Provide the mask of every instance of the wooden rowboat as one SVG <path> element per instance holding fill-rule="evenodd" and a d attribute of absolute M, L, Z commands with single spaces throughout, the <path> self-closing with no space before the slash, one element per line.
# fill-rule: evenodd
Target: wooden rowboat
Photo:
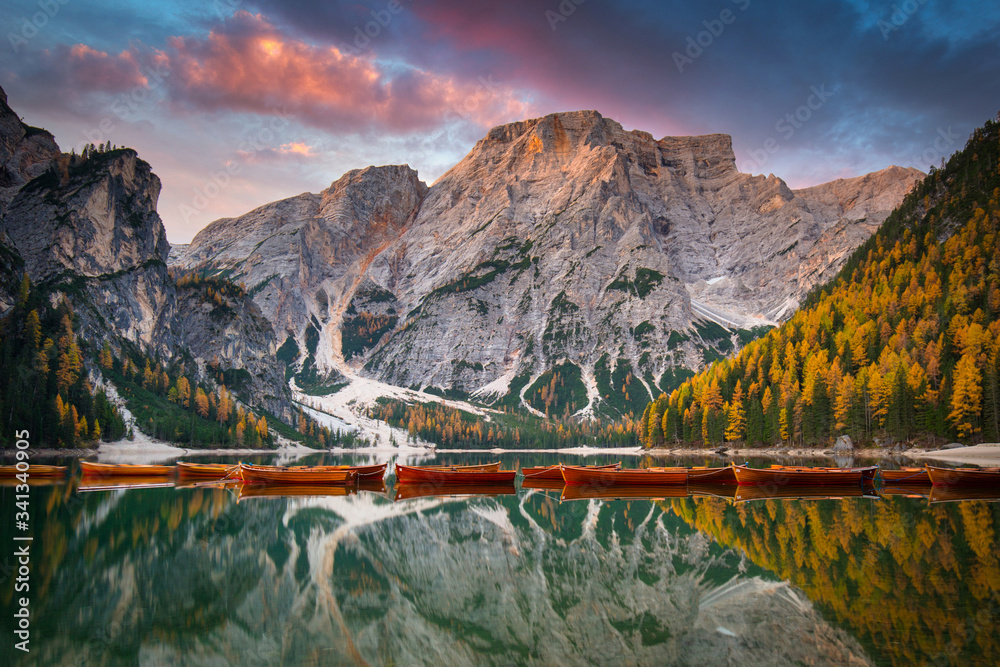
<path fill-rule="evenodd" d="M 495 472 L 500 470 L 500 461 L 494 463 L 471 465 L 436 465 L 420 466 L 420 468 L 453 471 L 464 471 Z"/>
<path fill-rule="evenodd" d="M 558 464 L 551 466 L 539 466 L 522 468 L 522 473 L 525 479 L 563 481 L 563 477 L 561 468 L 562 464 Z M 596 470 L 617 470 L 621 468 L 621 461 L 613 464 L 586 466 L 578 466 L 578 467 Z"/>
<path fill-rule="evenodd" d="M 244 482 L 254 483 L 277 484 L 354 484 L 357 480 L 357 474 L 354 470 L 333 469 L 321 467 L 311 467 L 303 466 L 291 468 L 285 468 L 273 466 L 259 466 L 239 463 L 240 475 Z"/>
<path fill-rule="evenodd" d="M 30 477 L 41 478 L 60 478 L 65 476 L 67 467 L 65 466 L 37 465 L 29 465 L 27 471 L 22 471 Z M 16 466 L 0 466 L 0 478 L 13 478 L 22 473 Z"/>
<path fill-rule="evenodd" d="M 381 480 L 384 476 L 388 463 L 360 466 L 332 466 L 331 469 L 339 469 L 352 470 L 357 474 L 359 479 L 377 479 Z"/>
<path fill-rule="evenodd" d="M 695 467 L 689 470 L 688 477 L 688 483 L 705 484 L 736 484 L 737 480 L 732 466 L 726 466 L 724 467 Z M 745 463 L 742 467 L 746 467 Z"/>
<path fill-rule="evenodd" d="M 615 470 L 596 470 L 589 468 L 563 465 L 562 470 L 566 485 L 577 485 L 586 484 L 598 487 L 643 485 L 647 486 L 682 485 L 686 484 L 688 476 L 688 469 L 679 467 L 669 468 L 660 467 L 656 468 Z"/>
<path fill-rule="evenodd" d="M 174 475 L 175 467 L 171 465 L 118 464 L 108 464 L 80 461 L 81 468 L 83 476 L 126 476 L 130 477 L 141 476 L 151 476 Z"/>
<path fill-rule="evenodd" d="M 1000 486 L 1000 468 L 946 468 L 926 465 L 926 469 L 933 486 L 970 486 L 987 487 Z"/>
<path fill-rule="evenodd" d="M 931 483 L 926 468 L 908 467 L 900 469 L 881 469 L 880 474 L 883 484 L 892 486 L 907 485 L 927 485 Z"/>
<path fill-rule="evenodd" d="M 237 472 L 239 468 L 237 464 L 219 464 L 215 463 L 207 464 L 200 464 L 178 461 L 176 464 L 178 476 L 182 478 L 191 478 L 220 479 L 225 478 L 231 474 Z"/>
<path fill-rule="evenodd" d="M 877 475 L 879 470 L 878 466 L 869 466 L 850 468 L 824 467 L 819 466 L 815 467 L 811 466 L 791 466 L 776 464 L 772 464 L 769 468 L 790 471 L 805 471 L 809 472 L 824 471 L 831 471 L 838 472 L 846 470 L 855 471 L 860 471 L 862 476 L 863 483 L 873 483 Z"/>
<path fill-rule="evenodd" d="M 515 485 L 511 482 L 502 484 L 493 483 L 485 484 L 443 484 L 421 483 L 408 483 L 400 484 L 395 488 L 395 501 L 429 497 L 487 497 L 503 495 L 512 495 L 516 493 Z"/>
<path fill-rule="evenodd" d="M 606 487 L 584 484 L 567 484 L 563 489 L 560 500 L 566 501 L 590 499 L 613 500 L 637 500 L 642 499 L 651 500 L 688 497 L 687 489 L 683 484 L 663 485 L 617 485 Z"/>
<path fill-rule="evenodd" d="M 513 482 L 516 476 L 516 471 L 506 471 L 500 470 L 490 471 L 462 469 L 456 470 L 434 467 L 405 466 L 397 464 L 396 469 L 397 480 L 401 483 L 459 484 L 501 484 Z"/>
<path fill-rule="evenodd" d="M 859 485 L 872 480 L 878 469 L 876 466 L 853 468 L 818 468 L 794 466 L 775 466 L 763 469 L 743 467 L 733 465 L 738 485 L 773 485 L 777 487 L 785 486 L 848 485 Z"/>

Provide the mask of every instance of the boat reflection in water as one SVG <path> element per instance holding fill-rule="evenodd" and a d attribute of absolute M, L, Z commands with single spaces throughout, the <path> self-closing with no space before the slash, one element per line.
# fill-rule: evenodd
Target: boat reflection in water
<path fill-rule="evenodd" d="M 880 497 L 872 487 L 864 488 L 859 485 L 832 485 L 775 487 L 764 485 L 758 486 L 742 485 L 737 488 L 733 498 L 733 502 L 743 502 L 759 500 L 839 500 L 847 498 L 860 498 L 879 499 Z"/>
<path fill-rule="evenodd" d="M 99 476 L 85 475 L 78 481 L 78 490 L 82 492 L 128 490 L 149 489 L 175 486 L 175 478 L 173 474 L 148 474 L 144 475 L 133 476 L 125 475 Z"/>
<path fill-rule="evenodd" d="M 297 498 L 310 497 L 319 498 L 342 497 L 357 493 L 357 488 L 353 486 L 334 485 L 326 486 L 311 484 L 283 484 L 279 485 L 244 483 L 237 486 L 237 502 L 251 498 Z"/>
<path fill-rule="evenodd" d="M 904 488 L 915 500 L 885 490 L 878 504 L 857 487 L 738 488 L 735 484 L 591 487 L 573 484 L 554 493 L 532 488 L 399 484 L 389 498 L 382 484 L 321 486 L 197 483 L 187 488 L 154 488 L 169 478 L 87 480 L 81 488 L 115 493 L 76 493 L 72 485 L 31 488 L 33 565 L 42 575 L 31 602 L 36 664 L 649 664 L 765 664 L 991 664 L 1000 651 L 1000 637 L 991 630 L 970 632 L 969 619 L 996 619 L 1000 609 L 1000 569 L 994 544 L 1000 529 L 1000 505 L 988 491 L 947 489 Z M 0 486 L 0 500 L 13 502 L 15 490 Z"/>
<path fill-rule="evenodd" d="M 404 483 L 396 485 L 394 499 L 398 501 L 417 498 L 452 497 L 481 497 L 485 498 L 506 495 L 512 495 L 516 493 L 516 489 L 513 483 L 505 484 L 501 483 L 481 484 L 444 484 L 422 483 Z"/>
<path fill-rule="evenodd" d="M 641 485 L 618 485 L 607 487 L 572 484 L 562 488 L 561 501 L 586 500 L 596 499 L 603 500 L 636 499 L 657 500 L 687 497 L 688 493 L 687 487 L 683 485 L 665 485 L 661 486 Z"/>

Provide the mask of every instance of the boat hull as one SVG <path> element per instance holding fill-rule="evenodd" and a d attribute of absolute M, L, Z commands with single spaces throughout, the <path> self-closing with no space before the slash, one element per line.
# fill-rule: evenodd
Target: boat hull
<path fill-rule="evenodd" d="M 561 464 L 551 466 L 540 466 L 523 468 L 522 473 L 525 479 L 544 481 L 556 481 L 563 482 L 563 477 L 561 468 Z M 579 466 L 577 467 L 597 470 L 617 470 L 621 468 L 621 462 L 612 464 L 589 466 Z"/>
<path fill-rule="evenodd" d="M 977 469 L 973 468 L 945 468 L 927 465 L 926 469 L 933 486 L 938 487 L 956 486 L 995 487 L 1000 487 L 1000 468 Z"/>
<path fill-rule="evenodd" d="M 338 470 L 326 468 L 316 468 L 304 467 L 286 468 L 267 466 L 256 466 L 239 463 L 240 475 L 244 482 L 252 483 L 297 485 L 304 484 L 324 484 L 339 485 L 352 484 L 357 481 L 357 473 L 352 470 Z"/>
<path fill-rule="evenodd" d="M 726 466 L 724 467 L 716 467 L 692 468 L 688 474 L 688 484 L 736 484 L 737 482 L 733 466 Z"/>
<path fill-rule="evenodd" d="M 334 466 L 338 469 L 353 470 L 357 475 L 360 480 L 364 479 L 373 480 L 381 480 L 384 478 L 388 463 L 364 466 Z"/>
<path fill-rule="evenodd" d="M 591 485 L 597 487 L 624 486 L 649 486 L 682 485 L 686 484 L 688 477 L 688 468 L 661 468 L 610 470 L 596 470 L 587 468 L 571 466 L 562 466 L 563 478 L 567 485 Z"/>
<path fill-rule="evenodd" d="M 465 485 L 478 484 L 501 484 L 512 483 L 516 476 L 516 471 L 486 471 L 462 469 L 458 470 L 430 467 L 406 466 L 396 464 L 396 479 L 401 483 L 416 483 Z"/>
<path fill-rule="evenodd" d="M 234 464 L 199 464 L 184 462 L 177 462 L 176 467 L 179 478 L 186 478 L 219 479 L 227 477 L 231 473 L 238 471 L 238 465 Z"/>
<path fill-rule="evenodd" d="M 427 469 L 453 471 L 492 472 L 500 471 L 500 461 L 494 463 L 470 465 L 440 465 L 414 466 L 420 468 Z"/>
<path fill-rule="evenodd" d="M 777 487 L 788 486 L 805 486 L 828 485 L 837 486 L 860 485 L 873 479 L 878 467 L 854 468 L 820 468 L 786 467 L 779 466 L 765 469 L 738 467 L 733 468 L 739 485 L 773 485 Z"/>

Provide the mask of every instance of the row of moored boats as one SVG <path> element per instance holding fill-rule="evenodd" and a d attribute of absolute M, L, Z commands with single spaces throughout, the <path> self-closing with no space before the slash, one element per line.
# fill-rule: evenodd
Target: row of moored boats
<path fill-rule="evenodd" d="M 558 483 L 567 485 L 616 486 L 665 486 L 691 484 L 718 484 L 796 486 L 845 486 L 881 483 L 885 485 L 979 486 L 1000 486 L 1000 468 L 948 468 L 931 466 L 884 469 L 878 466 L 842 468 L 772 465 L 768 468 L 752 468 L 745 464 L 716 467 L 658 467 L 623 469 L 619 463 L 605 465 L 577 466 L 562 464 L 521 468 L 524 485 Z M 245 464 L 199 463 L 179 462 L 174 465 L 109 464 L 80 461 L 83 478 L 162 476 L 176 476 L 181 479 L 234 480 L 255 484 L 298 484 L 347 485 L 366 480 L 383 480 L 389 465 L 277 466 Z M 417 466 L 395 465 L 397 483 L 481 485 L 513 484 L 519 471 L 500 469 L 500 462 L 477 465 L 439 465 Z M 32 465 L 26 471 L 31 478 L 51 478 L 66 476 L 67 467 Z M 1 466 L 0 477 L 14 477 L 21 471 L 15 466 Z"/>

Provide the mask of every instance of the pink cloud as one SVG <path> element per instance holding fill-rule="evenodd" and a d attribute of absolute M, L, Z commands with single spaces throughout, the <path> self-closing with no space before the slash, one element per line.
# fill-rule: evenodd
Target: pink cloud
<path fill-rule="evenodd" d="M 313 147 L 301 142 L 285 143 L 279 147 L 279 151 L 286 154 L 301 155 L 306 157 L 315 155 Z"/>
<path fill-rule="evenodd" d="M 138 86 L 144 87 L 148 85 L 147 78 L 143 75 L 137 55 L 132 51 L 123 51 L 114 55 L 90 47 L 84 44 L 60 45 L 54 49 L 41 52 L 34 76 L 43 76 L 49 85 L 70 90 L 110 93 L 120 93 Z"/>
<path fill-rule="evenodd" d="M 203 38 L 173 37 L 166 52 L 171 73 L 167 81 L 173 100 L 198 109 L 239 111 L 266 114 L 278 109 L 309 125 L 330 130 L 377 128 L 400 132 L 429 129 L 451 119 L 464 120 L 484 127 L 521 118 L 528 112 L 528 106 L 514 90 L 485 81 L 466 81 L 398 64 L 383 64 L 373 57 L 348 55 L 334 47 L 318 46 L 287 36 L 261 16 L 240 12 Z"/>

